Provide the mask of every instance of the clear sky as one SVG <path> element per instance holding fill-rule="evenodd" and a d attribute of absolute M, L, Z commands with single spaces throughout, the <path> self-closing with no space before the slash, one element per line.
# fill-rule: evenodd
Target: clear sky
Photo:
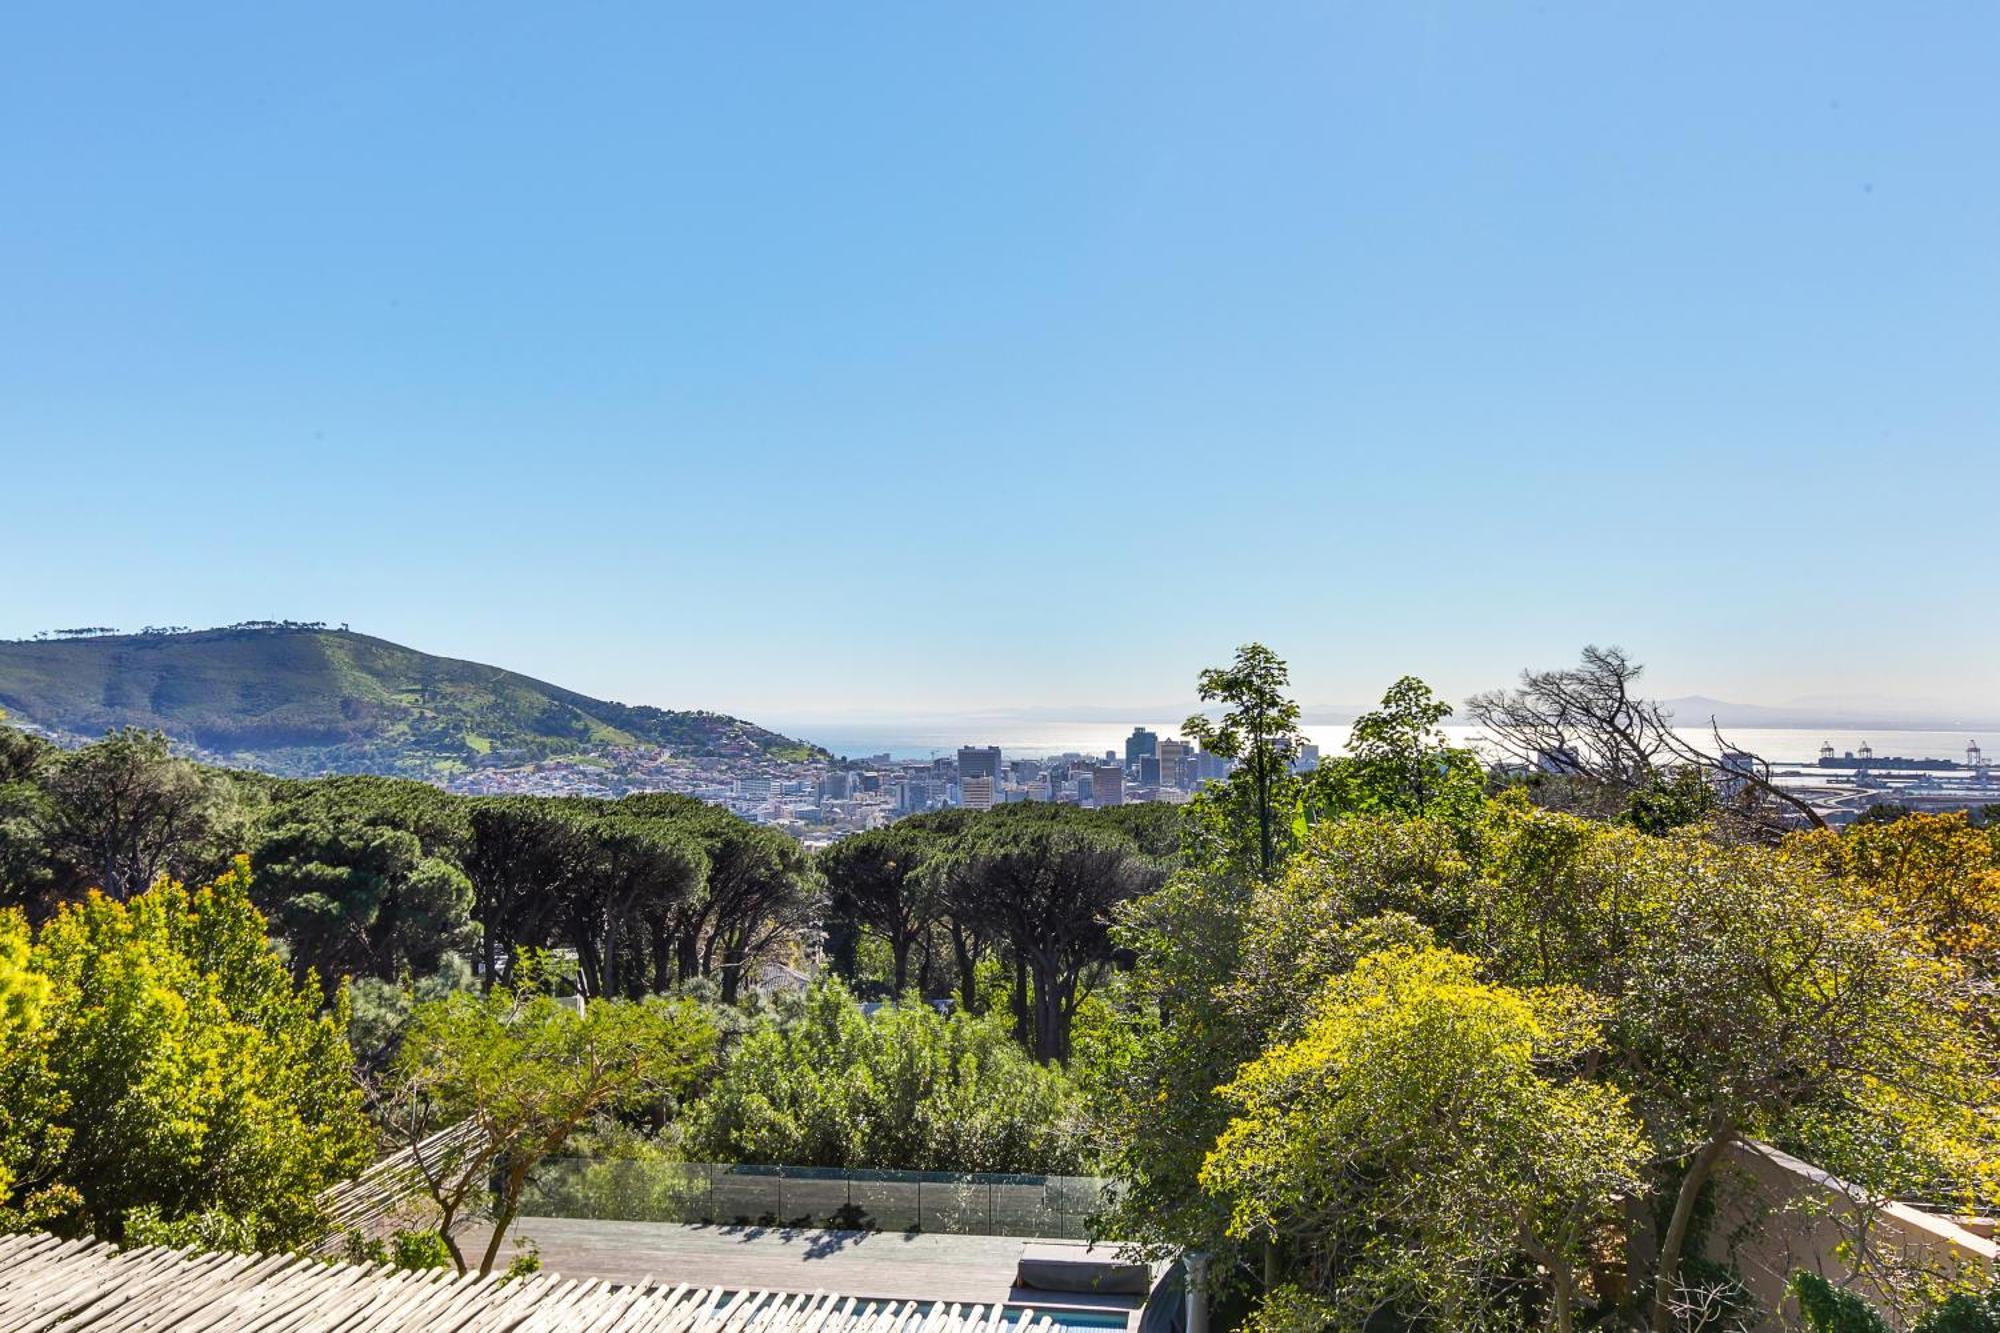
<path fill-rule="evenodd" d="M 1286 653 L 1309 704 L 1363 701 L 1408 670 L 1455 696 L 1610 641 L 1651 663 L 1657 689 L 1773 703 L 1832 695 L 2000 710 L 2000 6 L 1975 3 L 1437 4 L 476 4 L 26 4 L 0 22 L 0 630 L 316 617 L 623 699 L 768 716 L 1183 701 L 1194 671 L 1254 636 Z"/>

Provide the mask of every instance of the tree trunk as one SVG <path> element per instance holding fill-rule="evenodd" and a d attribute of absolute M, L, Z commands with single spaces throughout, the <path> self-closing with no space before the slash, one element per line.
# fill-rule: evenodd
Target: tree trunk
<path fill-rule="evenodd" d="M 964 932 L 954 923 L 950 933 L 954 958 L 959 974 L 959 983 L 964 1010 L 969 1014 L 978 1014 L 977 978 L 975 970 L 976 964 L 971 943 Z"/>
<path fill-rule="evenodd" d="M 456 1213 L 456 1204 L 449 1207 L 440 1207 L 439 1219 L 437 1229 L 445 1244 L 460 1275 L 467 1273 L 467 1264 L 463 1253 L 453 1233 Z"/>
<path fill-rule="evenodd" d="M 648 922 L 653 960 L 653 974 L 652 989 L 657 993 L 665 993 L 672 986 L 672 954 L 668 929 L 664 918 L 656 918 Z"/>
<path fill-rule="evenodd" d="M 603 975 L 603 996 L 623 994 L 623 969 L 620 944 L 622 920 L 615 916 L 605 922 L 602 965 Z"/>
<path fill-rule="evenodd" d="M 723 948 L 720 966 L 720 998 L 722 1003 L 734 1005 L 740 993 L 750 959 L 747 945 L 732 940 Z"/>
<path fill-rule="evenodd" d="M 1715 1164 L 1734 1136 L 1733 1130 L 1718 1130 L 1693 1156 L 1680 1185 L 1671 1219 L 1660 1242 L 1650 1320 L 1654 1333 L 1672 1333 L 1672 1300 L 1677 1289 L 1682 1253 L 1697 1202 Z"/>
<path fill-rule="evenodd" d="M 1017 954 L 1014 963 L 1015 974 L 1012 1001 L 1016 1039 L 1025 1046 L 1031 1043 L 1027 969 L 1025 961 Z"/>
<path fill-rule="evenodd" d="M 1268 759 L 1259 769 L 1256 783 L 1260 840 L 1261 867 L 1264 874 L 1270 874 L 1274 858 L 1271 803 L 1270 799 L 1271 775 L 1264 770 L 1268 765 Z"/>
<path fill-rule="evenodd" d="M 909 936 L 900 934 L 891 940 L 894 976 L 893 994 L 895 999 L 900 1000 L 908 984 L 908 965 L 911 940 Z"/>
<path fill-rule="evenodd" d="M 489 993 L 495 983 L 495 934 L 490 910 L 482 920 L 481 944 L 482 954 L 482 990 Z"/>
<path fill-rule="evenodd" d="M 490 1274 L 508 1229 L 515 1217 L 528 1170 L 528 1163 L 518 1159 L 509 1168 L 503 1178 L 503 1194 L 490 1238 L 483 1257 L 480 1272 L 482 1277 Z"/>
<path fill-rule="evenodd" d="M 573 938 L 577 951 L 583 991 L 593 998 L 606 995 L 604 968 L 590 924 L 578 918 L 573 924 Z"/>
<path fill-rule="evenodd" d="M 1033 972 L 1034 1053 L 1042 1063 L 1062 1063 L 1068 1059 L 1069 1029 L 1065 1000 L 1066 989 L 1074 982 L 1054 976 L 1049 968 L 1037 966 Z"/>
<path fill-rule="evenodd" d="M 510 1201 L 495 1219 L 494 1228 L 483 1256 L 479 1272 L 482 1277 L 490 1274 L 505 1236 L 506 1230 L 510 1227 L 514 1217 L 514 1204 Z"/>

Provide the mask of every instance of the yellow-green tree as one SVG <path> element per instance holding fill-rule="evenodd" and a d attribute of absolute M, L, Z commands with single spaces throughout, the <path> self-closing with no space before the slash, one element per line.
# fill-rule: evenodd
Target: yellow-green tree
<path fill-rule="evenodd" d="M 1531 994 L 1551 987 L 1590 994 L 1601 1016 L 1602 1045 L 1586 1063 L 1590 1079 L 1624 1096 L 1657 1151 L 1647 1182 L 1661 1208 L 1630 1210 L 1639 1252 L 1659 1255 L 1638 1317 L 1662 1332 L 1671 1327 L 1694 1222 L 1716 1165 L 1743 1140 L 1773 1141 L 1877 1193 L 1950 1188 L 1992 1196 L 2000 1179 L 2000 1054 L 1976 969 L 1936 943 L 1935 916 L 1897 905 L 1936 883 L 1928 871 L 1901 894 L 1885 894 L 1808 856 L 1680 834 L 1664 837 L 1530 808 L 1520 801 L 1493 801 L 1475 822 L 1350 816 L 1311 828 L 1276 877 L 1250 885 L 1197 865 L 1130 910 L 1123 938 L 1140 956 L 1132 978 L 1134 1055 L 1108 1078 L 1098 1106 L 1123 1184 L 1115 1223 L 1155 1245 L 1215 1249 L 1222 1281 L 1241 1283 L 1264 1251 L 1267 1290 L 1292 1277 L 1311 1243 L 1265 1246 L 1217 1206 L 1220 1176 L 1197 1169 L 1242 1111 L 1213 1090 L 1240 1081 L 1239 1066 L 1302 1041 L 1320 1013 L 1308 1002 L 1373 952 L 1434 942 L 1476 959 L 1485 981 Z"/>
<path fill-rule="evenodd" d="M 1682 1260 L 1703 1189 L 1732 1145 L 1748 1139 L 1776 1142 L 1881 1195 L 1945 1185 L 1990 1193 L 2000 1155 L 1994 1110 L 2000 1091 L 1991 1026 L 1980 1021 L 1976 986 L 1960 960 L 1935 954 L 1915 921 L 1884 910 L 1884 901 L 1806 859 L 1752 845 L 1726 846 L 1686 833 L 1660 838 L 1547 812 L 1502 812 L 1489 836 L 1475 937 L 1492 975 L 1511 984 L 1579 986 L 1606 1002 L 1607 1055 L 1599 1072 L 1629 1094 L 1669 1170 L 1649 1320 L 1655 1330 L 1671 1329 Z"/>
<path fill-rule="evenodd" d="M 41 1033 L 49 984 L 31 965 L 30 933 L 24 916 L 16 909 L 0 910 L 0 1088 L 7 1090 L 0 1098 L 0 1205 L 9 1205 L 0 1215 L 0 1224 L 28 1220 L 13 1203 L 16 1174 L 40 1151 L 48 1151 L 51 1128 L 46 1121 L 53 1102 Z"/>
<path fill-rule="evenodd" d="M 1939 953 L 1961 959 L 1989 978 L 2000 973 L 2000 827 L 1975 827 L 1965 813 L 1915 814 L 1887 823 L 1859 823 L 1840 831 L 1820 830 L 1793 835 L 1784 843 L 1786 855 L 1811 863 L 1848 882 L 1886 914 L 1911 927 Z"/>
<path fill-rule="evenodd" d="M 469 1266 L 452 1232 L 469 1211 L 490 1205 L 495 1221 L 479 1272 L 490 1273 L 532 1170 L 599 1113 L 665 1108 L 689 1090 L 711 1061 L 718 1035 L 712 1021 L 691 1000 L 593 1001 L 582 1014 L 543 995 L 497 987 L 484 995 L 460 992 L 416 1007 L 385 1091 L 384 1110 L 392 1132 L 415 1151 L 417 1171 L 440 1211 L 440 1230 L 461 1273 Z M 434 1142 L 439 1130 L 464 1123 L 473 1131 Z"/>
<path fill-rule="evenodd" d="M 225 1215 L 261 1246 L 284 1246 L 310 1239 L 320 1223 L 316 1194 L 366 1161 L 372 1141 L 353 1080 L 343 1011 L 322 1012 L 317 983 L 294 986 L 248 896 L 248 864 L 240 859 L 230 873 L 197 890 L 166 881 L 122 903 L 96 893 L 58 909 L 25 951 L 19 922 L 0 923 L 0 973 L 15 973 L 13 992 L 31 1000 L 0 1004 L 0 1066 L 8 1073 L 7 1121 L 38 1123 L 45 1131 L 14 1161 L 5 1206 L 14 1225 L 44 1223 L 118 1238 L 134 1209 L 167 1223 L 208 1214 Z"/>
<path fill-rule="evenodd" d="M 1646 1144 L 1621 1092 L 1574 1076 L 1579 1057 L 1598 1043 L 1589 1001 L 1574 992 L 1520 992 L 1478 980 L 1473 959 L 1444 949 L 1400 947 L 1370 954 L 1326 985 L 1300 1038 L 1264 1051 L 1222 1093 L 1237 1110 L 1202 1167 L 1202 1184 L 1229 1202 L 1229 1231 L 1239 1239 L 1267 1239 L 1285 1254 L 1291 1290 L 1265 1298 L 1263 1327 L 1364 1327 L 1381 1311 L 1423 1326 L 1465 1329 L 1507 1326 L 1524 1280 L 1543 1286 L 1555 1329 L 1573 1328 L 1580 1274 L 1619 1199 L 1638 1189 Z"/>

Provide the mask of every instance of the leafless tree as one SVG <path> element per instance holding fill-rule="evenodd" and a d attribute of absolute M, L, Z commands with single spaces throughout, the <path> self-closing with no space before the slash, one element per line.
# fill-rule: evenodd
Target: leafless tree
<path fill-rule="evenodd" d="M 1710 1330 L 1714 1333 L 1750 1333 L 1754 1325 L 1749 1315 L 1735 1307 L 1734 1294 L 1729 1284 L 1717 1282 L 1678 1286 L 1669 1307 L 1678 1328 Z"/>
<path fill-rule="evenodd" d="M 1763 832 L 1801 823 L 1825 828 L 1824 820 L 1809 802 L 1782 788 L 1771 777 L 1768 765 L 1729 743 L 1711 717 L 1708 743 L 1697 743 L 1675 728 L 1669 710 L 1637 691 L 1644 668 L 1619 648 L 1588 645 L 1574 667 L 1522 672 L 1519 687 L 1483 692 L 1468 700 L 1467 715 L 1506 762 L 1564 780 L 1594 803 L 1622 802 L 1638 791 L 1662 783 L 1675 769 L 1692 768 L 1710 779 L 1726 812 Z"/>

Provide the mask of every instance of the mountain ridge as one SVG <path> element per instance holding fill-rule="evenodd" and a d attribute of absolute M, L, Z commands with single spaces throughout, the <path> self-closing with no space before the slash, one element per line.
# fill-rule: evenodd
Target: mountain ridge
<path fill-rule="evenodd" d="M 225 761 L 286 775 L 357 771 L 434 779 L 462 771 L 632 746 L 664 747 L 689 756 L 800 759 L 818 756 L 818 748 L 725 714 L 698 710 L 676 711 L 599 699 L 489 664 L 438 656 L 358 632 L 311 624 L 259 622 L 220 628 L 0 641 L 0 706 L 16 719 L 63 737 L 90 738 L 120 726 L 144 726 Z"/>

